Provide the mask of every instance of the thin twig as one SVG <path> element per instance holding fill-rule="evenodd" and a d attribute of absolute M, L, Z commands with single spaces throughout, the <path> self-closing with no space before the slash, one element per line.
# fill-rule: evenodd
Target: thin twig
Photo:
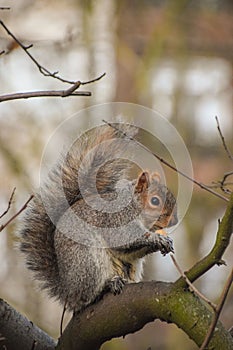
<path fill-rule="evenodd" d="M 10 200 L 9 198 L 7 209 L 0 215 L 0 219 L 7 214 L 11 206 L 13 198 L 15 193 L 16 188 L 17 187 L 13 188 L 13 190 L 10 196 Z"/>
<path fill-rule="evenodd" d="M 0 96 L 0 103 L 12 100 L 25 99 L 39 97 L 59 97 L 78 96 L 91 96 L 91 92 L 86 91 L 82 91 L 67 93 L 67 90 L 49 90 L 47 91 L 37 91 L 17 93 L 8 94 Z"/>
<path fill-rule="evenodd" d="M 4 54 L 5 52 L 5 50 L 2 50 L 0 53 L 0 55 Z"/>
<path fill-rule="evenodd" d="M 218 181 L 213 181 L 211 185 L 208 185 L 209 188 L 219 188 L 223 189 L 221 188 L 222 184 L 222 181 L 224 180 L 220 180 Z M 233 184 L 233 182 L 226 182 L 222 185 L 225 186 L 232 186 Z M 230 189 L 225 188 L 222 190 L 228 194 L 229 194 L 233 191 L 228 190 Z M 232 173 L 233 175 L 233 172 Z"/>
<path fill-rule="evenodd" d="M 230 160 L 231 159 L 233 162 L 233 156 L 228 148 L 227 143 L 226 145 L 225 139 L 221 130 L 218 118 L 216 115 L 215 117 L 217 125 L 217 128 L 221 138 L 223 145 L 224 148 Z"/>
<path fill-rule="evenodd" d="M 31 54 L 28 50 L 32 47 L 32 45 L 26 46 L 21 43 L 19 39 L 17 39 L 15 35 L 10 31 L 4 23 L 4 22 L 0 20 L 0 23 L 5 30 L 9 36 L 11 36 L 14 40 L 24 51 L 34 63 L 38 68 L 41 73 L 45 76 L 49 76 L 59 80 L 63 82 L 71 84 L 75 84 L 75 81 L 72 81 L 64 79 L 58 76 L 58 72 L 51 72 L 46 68 L 41 65 Z"/>
<path fill-rule="evenodd" d="M 217 323 L 224 304 L 228 293 L 230 289 L 231 285 L 233 281 L 233 268 L 227 280 L 224 288 L 220 297 L 220 299 L 215 311 L 213 318 L 207 333 L 205 338 L 200 348 L 200 350 L 202 350 L 206 349 L 212 337 Z"/>
<path fill-rule="evenodd" d="M 101 79 L 105 74 L 105 73 L 98 77 L 89 81 L 84 82 L 74 81 L 68 80 L 58 76 L 58 71 L 52 72 L 47 69 L 40 64 L 28 50 L 34 46 L 32 44 L 27 46 L 21 43 L 21 42 L 7 27 L 4 23 L 4 22 L 0 20 L 0 23 L 5 30 L 9 36 L 11 36 L 16 43 L 20 46 L 33 62 L 44 76 L 48 76 L 56 79 L 62 82 L 67 83 L 73 85 L 72 89 L 71 87 L 72 92 L 77 89 L 80 85 L 84 85 L 92 83 Z M 70 92 L 69 96 L 72 95 Z M 64 96 L 61 97 L 65 97 L 65 94 Z"/>
<path fill-rule="evenodd" d="M 233 175 L 233 171 L 231 171 L 226 173 L 225 173 L 221 182 L 221 183 L 223 186 L 227 178 L 228 177 L 232 175 Z"/>
<path fill-rule="evenodd" d="M 233 182 L 226 182 L 226 180 L 229 176 L 233 175 L 233 171 L 229 171 L 231 172 L 228 172 L 224 174 L 222 179 L 218 181 L 214 182 L 213 183 L 212 185 L 208 185 L 209 188 L 220 188 L 223 192 L 227 194 L 231 194 L 233 192 L 228 188 L 226 188 L 226 186 L 230 186 L 233 185 Z"/>
<path fill-rule="evenodd" d="M 106 74 L 106 72 L 105 72 L 98 77 L 93 79 L 86 82 L 81 82 L 81 85 L 84 85 L 92 83 L 97 81 L 103 78 Z"/>
<path fill-rule="evenodd" d="M 233 175 L 233 171 L 231 171 L 226 173 L 225 173 L 222 180 L 220 182 L 220 187 L 223 192 L 230 194 L 232 191 L 224 187 L 231 184 L 231 183 L 228 184 L 225 182 L 228 177 L 232 175 Z"/>
<path fill-rule="evenodd" d="M 15 214 L 4 224 L 0 226 L 0 232 L 11 222 L 23 211 L 25 210 L 29 202 L 31 201 L 34 196 L 35 195 L 31 195 L 24 205 L 23 205 L 19 211 Z"/>
<path fill-rule="evenodd" d="M 180 267 L 173 254 L 170 254 L 170 256 L 175 266 L 180 274 L 185 280 L 186 282 L 189 286 L 192 291 L 207 303 L 211 306 L 214 311 L 216 310 L 216 305 L 213 303 L 198 290 L 191 282 L 185 274 Z"/>
<path fill-rule="evenodd" d="M 0 7 L 0 10 L 10 10 L 12 8 L 8 7 Z"/>
<path fill-rule="evenodd" d="M 82 83 L 80 82 L 82 81 L 77 81 L 77 82 L 72 85 L 72 86 L 63 92 L 63 96 L 61 97 L 66 97 L 72 94 L 75 90 L 79 88 Z"/>
<path fill-rule="evenodd" d="M 125 132 L 119 129 L 113 124 L 107 121 L 103 120 L 101 120 L 105 123 L 121 133 L 123 135 L 137 144 L 151 154 L 156 158 L 162 163 L 168 167 L 192 182 L 201 188 L 209 192 L 217 197 L 222 199 L 225 201 L 229 202 L 229 199 L 227 198 L 203 184 L 192 178 L 183 172 L 179 170 L 168 162 L 155 153 L 153 152 L 144 145 L 134 138 L 129 135 Z"/>

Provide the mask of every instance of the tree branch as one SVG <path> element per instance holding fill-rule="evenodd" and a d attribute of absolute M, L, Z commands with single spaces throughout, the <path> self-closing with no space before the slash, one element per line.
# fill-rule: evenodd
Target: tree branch
<path fill-rule="evenodd" d="M 231 194 L 230 200 L 227 208 L 223 218 L 219 225 L 215 243 L 210 253 L 201 260 L 194 265 L 190 270 L 185 273 L 190 282 L 193 282 L 215 265 L 219 265 L 225 263 L 221 259 L 226 249 L 229 244 L 230 240 L 233 230 L 233 194 Z M 187 286 L 186 280 L 182 277 L 175 282 L 175 286 L 183 287 Z"/>
<path fill-rule="evenodd" d="M 35 350 L 51 350 L 55 348 L 55 341 L 25 317 L 20 314 L 4 301 L 0 298 L 0 335 L 1 333 L 0 345 L 1 349 L 10 349 L 15 350 L 17 349 L 32 350 L 34 345 Z"/>
<path fill-rule="evenodd" d="M 206 297 L 191 283 L 185 274 L 181 269 L 175 258 L 176 257 L 172 254 L 170 254 L 170 256 L 175 266 L 181 275 L 185 280 L 187 284 L 190 288 L 191 292 L 192 291 L 208 304 L 212 307 L 213 311 L 216 311 L 216 305 L 213 303 Z"/>
<path fill-rule="evenodd" d="M 227 143 L 226 145 L 225 139 L 221 130 L 218 118 L 216 115 L 215 117 L 217 125 L 217 127 L 220 137 L 222 141 L 223 146 L 226 152 L 229 159 L 233 161 L 233 156 L 228 148 Z"/>
<path fill-rule="evenodd" d="M 97 304 L 91 305 L 80 314 L 74 315 L 61 337 L 55 349 L 84 350 L 97 350 L 106 341 L 119 336 L 123 336 L 141 329 L 144 325 L 158 318 L 163 321 L 176 324 L 179 327 L 200 347 L 207 334 L 211 334 L 211 339 L 208 335 L 209 346 L 217 349 L 226 350 L 232 349 L 233 343 L 233 339 L 229 332 L 224 328 L 220 322 L 213 326 L 213 318 L 215 324 L 218 317 L 205 306 L 198 296 L 186 289 L 186 280 L 182 277 L 174 283 L 156 282 L 148 282 L 126 285 L 123 290 L 122 294 L 117 296 L 110 294 L 105 295 Z M 225 214 L 219 226 L 216 242 L 210 254 L 196 265 L 186 274 L 190 281 L 193 281 L 215 264 L 221 262 L 222 255 L 229 243 L 230 237 L 233 227 L 233 193 Z M 4 326 L 1 325 L 1 307 L 0 310 L 0 326 L 1 332 L 5 338 L 12 334 L 12 326 L 14 331 L 14 339 L 18 339 L 20 332 L 25 333 L 24 325 L 20 325 L 20 329 L 15 329 L 14 324 L 16 316 L 13 317 L 13 326 L 3 321 Z M 220 301 L 218 315 L 220 312 L 230 285 L 230 282 L 226 287 L 223 296 Z M 207 333 L 210 328 L 214 328 L 214 333 L 212 330 Z M 36 338 L 33 336 L 33 345 Z M 17 349 L 17 347 L 9 347 L 12 349 Z"/>
<path fill-rule="evenodd" d="M 13 198 L 15 193 L 16 188 L 15 186 L 10 196 L 10 198 L 8 202 L 8 205 L 5 211 L 0 215 L 0 219 L 7 214 L 11 206 Z"/>
<path fill-rule="evenodd" d="M 157 282 L 142 282 L 144 283 L 130 284 L 125 286 L 121 295 L 115 296 L 108 294 L 97 304 L 89 306 L 83 313 L 74 316 L 71 320 L 60 339 L 56 349 L 83 350 L 98 350 L 105 341 L 137 331 L 146 324 L 158 318 L 163 321 L 176 324 L 180 328 L 192 339 L 193 339 L 199 347 L 202 343 L 210 323 L 212 313 L 208 309 L 194 294 L 187 290 L 174 288 L 173 283 Z M 233 343 L 233 339 L 219 321 L 218 326 L 209 345 L 216 349 L 227 350 L 232 349 Z"/>
<path fill-rule="evenodd" d="M 103 78 L 106 74 L 107 73 L 103 73 L 102 75 L 89 81 L 83 82 L 79 81 L 75 82 L 72 86 L 65 90 L 58 90 L 38 91 L 30 92 L 16 93 L 8 94 L 0 96 L 0 102 L 10 101 L 11 100 L 24 99 L 38 97 L 57 97 L 78 96 L 91 96 L 91 92 L 85 91 L 74 91 L 77 89 L 82 85 L 84 85 L 95 82 Z"/>
<path fill-rule="evenodd" d="M 76 83 L 75 81 L 71 81 L 66 79 L 64 79 L 59 76 L 57 71 L 55 72 L 51 72 L 46 68 L 41 65 L 34 57 L 29 51 L 30 48 L 32 48 L 33 44 L 26 46 L 23 44 L 21 42 L 8 28 L 1 19 L 0 22 L 0 24 L 5 30 L 10 37 L 20 46 L 29 57 L 35 65 L 36 65 L 40 72 L 42 74 L 45 76 L 53 77 L 53 78 L 65 83 L 72 84 L 72 85 Z"/>
<path fill-rule="evenodd" d="M 232 192 L 233 191 L 225 186 L 228 186 L 233 185 L 233 182 L 226 182 L 227 178 L 233 175 L 233 171 L 231 171 L 224 174 L 221 180 L 214 182 L 212 183 L 214 184 L 207 186 L 210 188 L 220 188 L 223 192 L 227 194 L 231 194 Z"/>
<path fill-rule="evenodd" d="M 0 102 L 8 101 L 13 100 L 20 99 L 24 99 L 38 97 L 57 97 L 78 96 L 91 96 L 91 92 L 84 91 L 76 92 L 76 90 L 82 85 L 86 85 L 97 81 L 101 79 L 107 73 L 104 73 L 96 78 L 85 82 L 68 80 L 58 76 L 58 72 L 50 72 L 47 68 L 43 67 L 29 51 L 29 49 L 33 46 L 32 44 L 27 46 L 21 43 L 21 42 L 7 27 L 1 19 L 0 24 L 5 30 L 9 36 L 13 39 L 16 44 L 20 46 L 29 57 L 33 63 L 37 66 L 41 74 L 48 77 L 51 77 L 65 83 L 71 84 L 72 86 L 66 90 L 60 90 L 40 91 L 30 92 L 16 93 L 8 94 L 0 96 Z M 4 53 L 3 50 L 0 54 Z"/>
<path fill-rule="evenodd" d="M 15 214 L 4 224 L 0 226 L 0 232 L 11 222 L 23 211 L 25 210 L 28 204 L 32 199 L 34 196 L 35 195 L 31 195 L 29 198 L 21 208 L 21 209 L 16 212 L 16 214 Z"/>
<path fill-rule="evenodd" d="M 58 97 L 77 96 L 91 96 L 91 92 L 86 91 L 72 92 L 66 92 L 71 89 L 67 89 L 69 90 L 56 90 L 42 91 L 28 92 L 16 93 L 8 94 L 0 96 L 0 102 L 3 102 L 12 100 L 25 99 L 37 97 Z"/>

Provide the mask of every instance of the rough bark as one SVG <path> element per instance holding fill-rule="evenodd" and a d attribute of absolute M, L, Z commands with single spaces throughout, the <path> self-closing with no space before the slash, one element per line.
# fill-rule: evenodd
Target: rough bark
<path fill-rule="evenodd" d="M 97 350 L 105 341 L 134 332 L 142 328 L 146 324 L 156 319 L 175 324 L 180 328 L 200 347 L 203 341 L 211 321 L 213 314 L 204 304 L 200 299 L 188 290 L 180 288 L 175 288 L 173 283 L 157 282 L 146 282 L 124 286 L 123 294 L 115 296 L 108 294 L 97 304 L 89 307 L 81 314 L 74 316 L 65 330 L 56 349 L 83 350 Z M 210 344 L 211 349 L 229 350 L 233 348 L 233 339 L 229 333 L 219 321 Z"/>
<path fill-rule="evenodd" d="M 4 300 L 0 299 L 0 349 L 17 350 L 30 350 L 34 349 L 39 350 L 51 350 L 55 348 L 55 341 L 25 317 L 19 313 L 10 306 Z"/>

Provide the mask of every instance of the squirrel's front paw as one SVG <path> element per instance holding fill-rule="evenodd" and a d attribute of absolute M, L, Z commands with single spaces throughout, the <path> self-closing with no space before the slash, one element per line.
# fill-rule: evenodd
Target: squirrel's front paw
<path fill-rule="evenodd" d="M 116 295 L 121 293 L 124 286 L 127 281 L 121 277 L 119 276 L 114 276 L 108 283 L 108 287 L 111 293 L 114 293 L 112 294 Z"/>
<path fill-rule="evenodd" d="M 162 255 L 165 255 L 171 252 L 173 252 L 174 254 L 173 242 L 171 238 L 162 234 L 160 234 L 148 231 L 145 235 L 144 237 L 145 237 L 147 241 L 147 245 L 151 248 L 151 252 L 153 252 L 160 251 Z"/>

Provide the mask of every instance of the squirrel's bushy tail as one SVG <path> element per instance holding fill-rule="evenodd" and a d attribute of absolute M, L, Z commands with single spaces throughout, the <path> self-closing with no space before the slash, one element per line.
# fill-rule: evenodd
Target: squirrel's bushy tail
<path fill-rule="evenodd" d="M 26 256 L 26 262 L 29 269 L 33 270 L 36 278 L 43 282 L 42 287 L 49 289 L 51 296 L 56 296 L 56 290 L 59 280 L 59 273 L 54 245 L 54 234 L 57 222 L 69 207 L 77 201 L 87 195 L 92 195 L 97 190 L 99 194 L 114 191 L 115 186 L 118 181 L 125 178 L 132 165 L 130 162 L 123 158 L 125 153 L 132 142 L 129 138 L 124 137 L 122 133 L 110 126 L 103 125 L 90 130 L 81 136 L 71 147 L 68 153 L 64 155 L 58 165 L 49 173 L 48 180 L 40 189 L 30 204 L 29 209 L 27 209 L 20 234 L 21 238 L 21 250 Z M 133 137 L 137 132 L 137 128 L 126 124 L 116 123 L 117 128 Z"/>

